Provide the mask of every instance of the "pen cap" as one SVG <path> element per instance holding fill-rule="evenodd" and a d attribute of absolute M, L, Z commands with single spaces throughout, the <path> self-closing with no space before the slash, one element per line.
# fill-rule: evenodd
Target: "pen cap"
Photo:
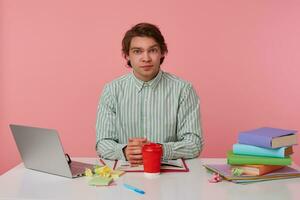
<path fill-rule="evenodd" d="M 144 172 L 147 173 L 160 173 L 160 168 L 162 153 L 162 145 L 154 143 L 148 143 L 150 144 L 145 144 L 142 149 L 143 160 L 144 168 Z"/>

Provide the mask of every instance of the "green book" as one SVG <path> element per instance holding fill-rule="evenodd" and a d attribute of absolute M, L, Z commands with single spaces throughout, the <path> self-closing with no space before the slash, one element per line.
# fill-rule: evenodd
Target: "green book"
<path fill-rule="evenodd" d="M 227 163 L 231 165 L 241 165 L 252 164 L 271 165 L 288 165 L 292 164 L 292 159 L 289 157 L 279 158 L 273 157 L 269 157 L 255 156 L 245 155 L 233 154 L 233 152 L 232 151 L 228 151 L 227 154 Z"/>

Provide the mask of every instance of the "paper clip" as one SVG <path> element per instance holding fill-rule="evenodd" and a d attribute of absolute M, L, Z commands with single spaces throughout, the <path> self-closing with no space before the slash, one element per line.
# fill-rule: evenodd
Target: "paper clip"
<path fill-rule="evenodd" d="M 217 183 L 222 181 L 222 177 L 219 175 L 221 174 L 215 173 L 214 172 L 211 179 L 209 179 L 210 184 L 211 183 Z"/>
<path fill-rule="evenodd" d="M 233 168 L 231 171 L 232 175 L 235 176 L 241 176 L 243 174 L 244 170 L 242 169 L 237 168 Z"/>

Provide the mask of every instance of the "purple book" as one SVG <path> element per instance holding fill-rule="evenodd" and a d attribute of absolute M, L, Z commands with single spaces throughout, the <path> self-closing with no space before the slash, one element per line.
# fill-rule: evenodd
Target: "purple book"
<path fill-rule="evenodd" d="M 256 129 L 242 132 L 239 133 L 238 142 L 241 144 L 253 145 L 256 146 L 268 148 L 274 148 L 281 147 L 279 146 L 281 145 L 277 146 L 272 145 L 272 141 L 276 138 L 281 138 L 284 136 L 292 136 L 294 141 L 292 141 L 289 143 L 284 143 L 287 145 L 282 144 L 281 146 L 285 146 L 289 146 L 295 144 L 294 140 L 295 138 L 293 137 L 297 131 L 295 130 L 286 130 L 275 128 L 265 127 L 264 127 Z"/>

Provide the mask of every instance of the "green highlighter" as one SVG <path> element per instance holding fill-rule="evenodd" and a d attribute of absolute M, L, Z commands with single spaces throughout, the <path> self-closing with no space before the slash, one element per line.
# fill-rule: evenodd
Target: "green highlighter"
<path fill-rule="evenodd" d="M 113 179 L 111 177 L 107 178 L 106 177 L 102 177 L 98 176 L 100 177 L 94 177 L 87 183 L 91 186 L 107 186 L 111 183 Z"/>

